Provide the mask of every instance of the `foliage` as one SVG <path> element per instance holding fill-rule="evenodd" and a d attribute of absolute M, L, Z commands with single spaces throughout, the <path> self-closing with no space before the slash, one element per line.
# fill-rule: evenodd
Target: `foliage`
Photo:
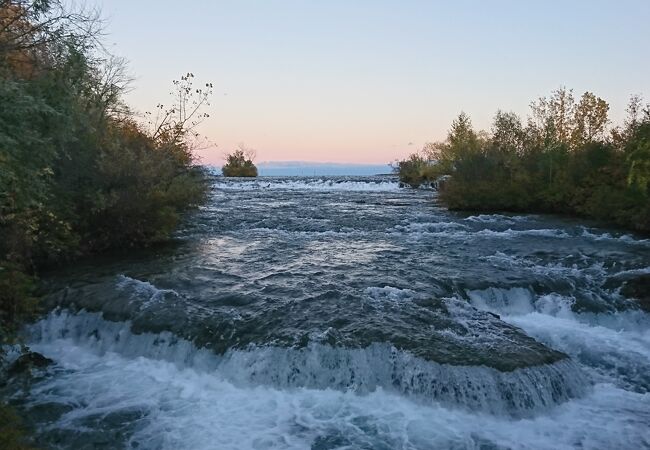
<path fill-rule="evenodd" d="M 35 290 L 35 279 L 24 272 L 14 265 L 3 263 L 0 267 L 0 306 L 0 342 L 5 343 L 10 343 L 16 334 L 17 328 L 21 322 L 32 317 L 36 309 L 37 302 L 34 294 Z M 0 356 L 3 351 L 0 348 Z"/>
<path fill-rule="evenodd" d="M 30 450 L 32 447 L 28 445 L 20 417 L 16 413 L 10 406 L 0 403 L 0 448 L 7 450 Z"/>
<path fill-rule="evenodd" d="M 226 156 L 226 163 L 222 168 L 223 175 L 227 177 L 256 177 L 258 173 L 257 169 L 253 162 L 255 155 L 254 150 L 249 149 L 242 145 L 240 145 L 238 149 Z"/>
<path fill-rule="evenodd" d="M 414 153 L 407 159 L 398 162 L 395 170 L 399 175 L 401 182 L 415 188 L 425 184 L 433 182 L 437 178 L 435 172 L 433 163 L 423 154 Z"/>
<path fill-rule="evenodd" d="M 529 211 L 572 214 L 609 222 L 620 226 L 650 232 L 650 107 L 644 107 L 639 96 L 632 97 L 628 110 L 628 117 L 623 127 L 608 128 L 608 103 L 587 91 L 577 102 L 570 90 L 560 88 L 547 97 L 531 103 L 531 114 L 526 124 L 514 113 L 497 112 L 490 133 L 475 133 L 466 114 L 462 114 L 455 120 L 445 142 L 427 145 L 436 163 L 427 175 L 412 169 L 423 161 L 419 155 L 414 155 L 399 164 L 400 179 L 408 180 L 415 171 L 420 179 L 450 175 L 439 196 L 451 209 Z"/>
<path fill-rule="evenodd" d="M 5 342 L 13 335 L 19 322 L 35 312 L 34 275 L 39 267 L 95 252 L 149 245 L 168 238 L 183 211 L 200 203 L 206 192 L 205 180 L 195 163 L 192 151 L 196 144 L 196 127 L 208 116 L 201 110 L 207 105 L 213 87 L 195 88 L 191 72 L 175 81 L 171 107 L 159 106 L 157 118 L 141 124 L 120 98 L 128 83 L 123 62 L 105 53 L 97 39 L 101 23 L 92 11 L 69 11 L 67 2 L 55 0 L 0 0 L 0 181 L 0 343 Z"/>

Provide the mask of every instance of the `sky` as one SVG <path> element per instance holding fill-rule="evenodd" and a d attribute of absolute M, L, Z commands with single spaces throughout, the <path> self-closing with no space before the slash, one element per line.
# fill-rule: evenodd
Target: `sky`
<path fill-rule="evenodd" d="M 224 155 L 241 143 L 256 150 L 258 161 L 307 161 L 384 164 L 406 156 L 427 142 L 444 139 L 451 122 L 462 110 L 471 116 L 476 129 L 489 129 L 492 117 L 498 109 L 515 112 L 525 117 L 531 101 L 563 85 L 574 90 L 577 95 L 589 90 L 609 101 L 612 121 L 621 121 L 630 94 L 650 95 L 650 0 L 588 1 L 500 1 L 330 0 L 326 1 L 254 0 L 93 0 L 106 19 L 106 45 L 112 53 L 127 58 L 133 82 L 126 99 L 133 108 L 142 113 L 170 100 L 171 80 L 191 71 L 197 83 L 213 82 L 214 90 L 208 118 L 198 130 L 213 144 L 199 151 L 204 163 L 220 165 Z"/>

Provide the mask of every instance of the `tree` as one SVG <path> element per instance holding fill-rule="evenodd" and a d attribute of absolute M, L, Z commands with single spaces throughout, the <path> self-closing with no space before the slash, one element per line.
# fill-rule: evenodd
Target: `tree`
<path fill-rule="evenodd" d="M 236 150 L 226 156 L 226 163 L 222 168 L 223 175 L 227 177 L 256 177 L 258 173 L 257 169 L 253 162 L 255 155 L 255 150 L 248 148 L 241 143 Z"/>
<path fill-rule="evenodd" d="M 575 101 L 572 90 L 562 87 L 551 93 L 550 97 L 543 97 L 531 103 L 532 119 L 532 123 L 535 129 L 542 133 L 542 140 L 548 143 L 558 143 L 566 146 L 570 145 L 570 140 L 572 133 L 572 125 L 575 112 Z"/>
<path fill-rule="evenodd" d="M 627 131 L 631 131 L 635 130 L 638 124 L 641 119 L 643 108 L 643 100 L 642 96 L 638 94 L 635 94 L 631 96 L 626 109 L 627 115 L 624 124 L 624 126 Z"/>
<path fill-rule="evenodd" d="M 11 67 L 13 74 L 28 78 L 38 75 L 42 70 L 53 67 L 70 48 L 80 49 L 92 46 L 97 47 L 97 39 L 101 33 L 102 23 L 97 12 L 83 8 L 72 9 L 66 2 L 59 0 L 0 0 L 0 66 Z"/>
<path fill-rule="evenodd" d="M 524 150 L 525 138 L 525 133 L 519 116 L 511 112 L 505 112 L 498 110 L 494 118 L 491 133 L 491 138 L 493 145 L 502 151 L 508 153 L 522 154 Z"/>
<path fill-rule="evenodd" d="M 210 105 L 210 98 L 213 92 L 213 83 L 205 83 L 204 87 L 194 87 L 194 74 L 189 72 L 173 82 L 174 89 L 170 94 L 173 100 L 172 104 L 169 108 L 160 102 L 156 107 L 156 112 L 155 116 L 149 112 L 146 113 L 151 135 L 153 139 L 173 145 L 183 142 L 191 147 L 195 146 L 192 140 L 196 139 L 199 135 L 197 131 L 198 126 L 211 116 L 202 109 Z"/>
<path fill-rule="evenodd" d="M 573 127 L 571 143 L 573 149 L 590 142 L 603 139 L 605 134 L 606 128 L 609 122 L 608 115 L 609 106 L 607 102 L 590 92 L 585 92 L 582 96 L 574 111 Z"/>
<path fill-rule="evenodd" d="M 69 2 L 54 0 L 0 0 L 0 191 L 0 347 L 18 321 L 30 313 L 32 276 L 42 267 L 89 253 L 149 245 L 168 238 L 183 212 L 201 202 L 208 187 L 200 170 L 195 167 L 192 149 L 198 123 L 207 116 L 201 109 L 206 106 L 211 87 L 196 89 L 192 87 L 190 73 L 175 84 L 179 96 L 173 112 L 162 116 L 155 133 L 139 122 L 121 99 L 128 82 L 122 61 L 107 54 L 98 39 L 99 22 L 94 13 L 72 12 L 66 9 Z"/>
<path fill-rule="evenodd" d="M 585 92 L 576 105 L 571 89 L 561 88 L 531 104 L 531 113 L 525 127 L 515 114 L 497 111 L 490 134 L 473 131 L 468 115 L 462 114 L 453 122 L 445 143 L 426 146 L 426 155 L 435 155 L 438 164 L 428 169 L 421 154 L 417 153 L 398 164 L 400 180 L 417 185 L 433 175 L 449 174 L 438 197 L 451 209 L 495 211 L 504 210 L 572 214 L 605 221 L 638 230 L 650 231 L 650 105 L 644 106 L 639 96 L 632 96 L 623 130 L 615 127 L 607 137 L 609 104 L 589 91 Z"/>
<path fill-rule="evenodd" d="M 471 153 L 477 150 L 479 146 L 479 140 L 477 135 L 474 131 L 472 125 L 471 120 L 467 114 L 462 111 L 457 118 L 452 123 L 447 139 L 451 149 L 459 154 Z"/>

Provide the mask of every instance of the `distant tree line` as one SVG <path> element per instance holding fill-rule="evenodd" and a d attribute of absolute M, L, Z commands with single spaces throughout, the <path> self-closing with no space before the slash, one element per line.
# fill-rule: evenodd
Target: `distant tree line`
<path fill-rule="evenodd" d="M 54 0 L 0 0 L 0 344 L 10 341 L 21 321 L 35 312 L 34 275 L 39 268 L 91 253 L 149 245 L 167 238 L 174 229 L 182 212 L 202 201 L 206 191 L 204 177 L 196 165 L 192 151 L 196 138 L 195 127 L 208 116 L 201 110 L 207 103 L 213 87 L 209 84 L 197 88 L 193 83 L 193 74 L 189 73 L 174 82 L 173 101 L 170 106 L 159 105 L 154 112 L 139 120 L 121 99 L 128 83 L 123 62 L 107 54 L 99 40 L 101 21 L 92 10 L 68 10 L 69 2 Z"/>
<path fill-rule="evenodd" d="M 398 163 L 397 170 L 402 181 L 413 186 L 445 179 L 440 185 L 440 199 L 451 209 L 464 210 L 562 213 L 596 219 L 639 231 L 650 232 L 650 105 L 644 105 L 640 96 L 632 96 L 627 109 L 627 118 L 622 126 L 610 127 L 608 103 L 588 91 L 576 100 L 571 90 L 561 88 L 531 104 L 531 113 L 525 122 L 514 113 L 500 111 L 495 115 L 490 132 L 475 132 L 467 114 L 461 113 L 453 123 L 445 141 L 427 144 L 423 150 Z"/>

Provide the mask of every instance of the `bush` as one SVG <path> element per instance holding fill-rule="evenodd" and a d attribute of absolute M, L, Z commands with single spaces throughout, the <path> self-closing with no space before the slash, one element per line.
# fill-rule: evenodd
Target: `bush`
<path fill-rule="evenodd" d="M 585 93 L 577 103 L 569 90 L 559 89 L 548 98 L 543 98 L 532 104 L 532 114 L 524 128 L 519 117 L 511 113 L 497 112 L 491 133 L 475 133 L 467 116 L 463 113 L 454 121 L 446 141 L 432 146 L 437 163 L 428 173 L 424 159 L 417 154 L 399 163 L 400 180 L 415 185 L 442 174 L 450 175 L 440 192 L 440 199 L 451 209 L 491 211 L 540 212 L 571 214 L 596 219 L 639 231 L 650 232 L 650 106 L 641 109 L 639 97 L 633 97 L 628 108 L 629 116 L 623 128 L 615 128 L 606 134 L 608 104 L 590 93 Z"/>
<path fill-rule="evenodd" d="M 425 157 L 418 154 L 413 154 L 407 159 L 397 163 L 396 171 L 398 174 L 400 181 L 414 188 L 416 188 L 424 184 L 429 184 L 435 181 L 437 177 L 433 162 L 429 161 Z"/>
<path fill-rule="evenodd" d="M 249 155 L 246 155 L 246 150 L 240 148 L 227 156 L 226 163 L 222 168 L 222 172 L 225 177 L 256 177 L 258 173 L 257 169 L 253 162 L 253 157 Z"/>
<path fill-rule="evenodd" d="M 4 344 L 12 342 L 21 323 L 26 320 L 31 318 L 37 313 L 37 301 L 34 294 L 36 286 L 34 277 L 28 275 L 19 267 L 15 265 L 4 263 L 0 263 L 0 343 Z M 0 357 L 2 353 L 2 349 L 0 349 Z"/>
<path fill-rule="evenodd" d="M 0 207 L 0 345 L 11 339 L 21 321 L 30 317 L 35 312 L 34 275 L 40 267 L 96 252 L 150 245 L 169 237 L 183 212 L 201 202 L 207 190 L 206 179 L 195 165 L 192 151 L 196 126 L 208 115 L 200 112 L 212 91 L 210 83 L 198 89 L 193 85 L 194 74 L 188 73 L 175 82 L 174 104 L 168 109 L 159 108 L 156 120 L 144 125 L 135 119 L 120 99 L 126 85 L 123 66 L 115 58 L 97 59 L 97 18 L 67 11 L 64 3 L 58 1 L 0 0 L 0 105 Z"/>
<path fill-rule="evenodd" d="M 22 422 L 20 418 L 10 406 L 0 403 L 0 448 L 7 450 L 29 450 L 33 448 L 28 445 L 24 430 L 22 426 Z"/>

